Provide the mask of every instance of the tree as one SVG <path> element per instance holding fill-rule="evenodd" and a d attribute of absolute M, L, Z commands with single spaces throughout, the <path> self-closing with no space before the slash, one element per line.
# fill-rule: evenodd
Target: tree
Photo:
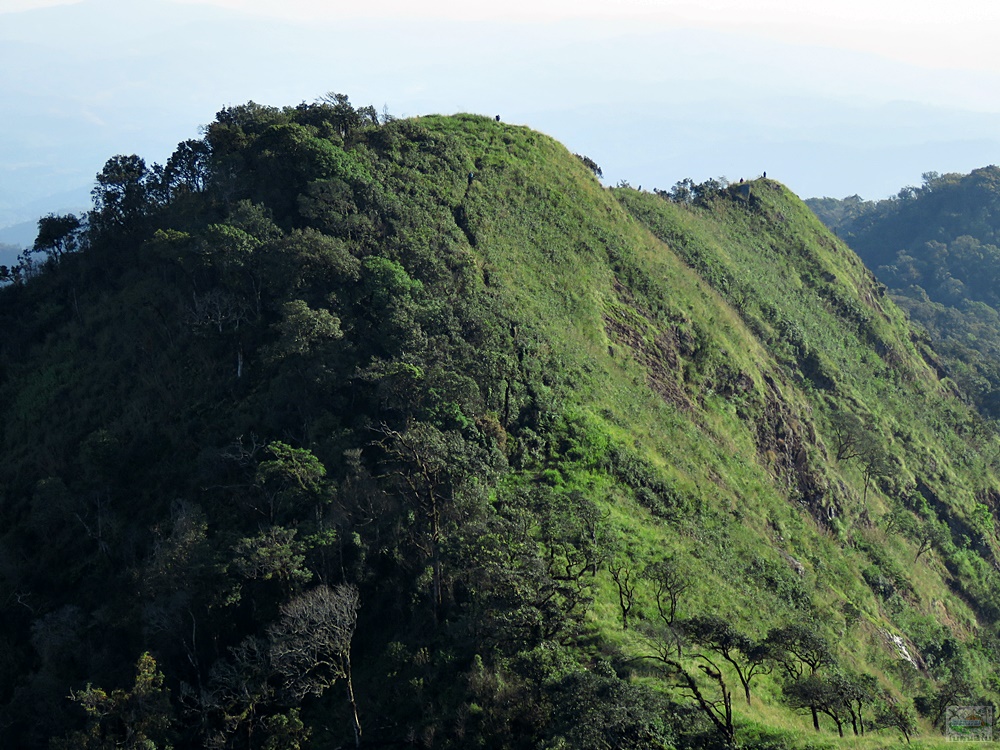
<path fill-rule="evenodd" d="M 865 426 L 861 419 L 852 413 L 844 411 L 836 411 L 831 418 L 831 427 L 837 461 L 858 460 L 861 464 L 864 481 L 863 500 L 867 500 L 867 492 L 876 479 L 891 475 L 896 471 L 891 455 L 887 452 L 879 435 L 874 429 Z"/>
<path fill-rule="evenodd" d="M 914 563 L 924 554 L 935 548 L 939 548 L 951 539 L 950 531 L 947 525 L 938 521 L 934 518 L 927 518 L 919 526 L 917 530 L 917 538 L 918 546 L 914 558 Z"/>
<path fill-rule="evenodd" d="M 551 742 L 544 747 L 561 748 L 586 748 L 596 750 L 656 750 L 673 746 L 670 728 L 665 719 L 668 707 L 667 702 L 653 691 L 619 678 L 608 664 L 600 661 L 592 671 L 574 671 L 546 684 L 545 697 L 553 705 L 553 716 L 544 729 Z"/>
<path fill-rule="evenodd" d="M 72 214 L 58 215 L 50 213 L 38 220 L 38 232 L 32 248 L 32 252 L 45 254 L 50 259 L 58 260 L 65 254 L 78 250 L 82 244 L 83 223 L 80 218 Z"/>
<path fill-rule="evenodd" d="M 708 694 L 702 690 L 695 675 L 688 671 L 673 655 L 674 643 L 663 639 L 655 639 L 648 641 L 655 647 L 655 653 L 638 658 L 655 660 L 665 668 L 665 675 L 674 689 L 679 689 L 688 697 L 694 700 L 698 708 L 711 722 L 723 740 L 725 748 L 733 746 L 735 741 L 735 732 L 732 709 L 732 696 L 722 671 L 709 657 L 703 654 L 695 655 L 702 663 L 697 666 L 714 685 L 716 695 Z"/>
<path fill-rule="evenodd" d="M 163 184 L 162 189 L 168 202 L 186 193 L 195 193 L 203 191 L 207 186 L 209 162 L 212 150 L 206 140 L 187 140 L 179 144 L 164 166 L 162 176 Z"/>
<path fill-rule="evenodd" d="M 923 716 L 931 719 L 934 726 L 938 726 L 944 716 L 948 706 L 953 705 L 972 705 L 976 698 L 977 690 L 968 672 L 968 666 L 960 660 L 951 670 L 945 670 L 945 678 L 939 684 L 935 691 L 927 695 L 919 695 L 914 700 L 915 709 Z"/>
<path fill-rule="evenodd" d="M 418 564 L 422 570 L 429 561 L 431 573 L 431 597 L 432 611 L 436 620 L 441 617 L 445 594 L 442 544 L 452 527 L 451 518 L 452 503 L 459 487 L 466 477 L 473 476 L 482 468 L 461 433 L 455 430 L 442 431 L 428 422 L 415 422 L 402 432 L 383 423 L 376 431 L 382 437 L 373 444 L 381 449 L 386 478 L 391 479 L 401 496 L 410 506 L 410 541 L 419 553 Z"/>
<path fill-rule="evenodd" d="M 772 658 L 783 668 L 788 678 L 792 680 L 798 680 L 805 676 L 807 667 L 809 675 L 814 674 L 823 666 L 834 664 L 829 646 L 825 639 L 816 632 L 814 628 L 803 624 L 794 623 L 789 625 L 773 628 L 768 634 L 765 640 Z"/>
<path fill-rule="evenodd" d="M 695 184 L 691 178 L 686 178 L 677 182 L 670 191 L 669 194 L 663 193 L 662 195 L 668 196 L 670 200 L 676 203 L 681 203 L 685 204 L 690 203 L 694 200 L 694 192 Z"/>
<path fill-rule="evenodd" d="M 302 511 L 310 510 L 318 522 L 322 513 L 322 508 L 332 500 L 326 480 L 326 468 L 309 449 L 296 448 L 277 440 L 267 445 L 268 459 L 260 462 L 255 473 L 255 484 L 265 499 L 269 520 L 273 523 L 282 521 L 287 517 L 299 519 L 304 515 Z"/>
<path fill-rule="evenodd" d="M 652 584 L 659 614 L 666 625 L 672 625 L 676 616 L 679 599 L 691 586 L 687 576 L 676 561 L 670 557 L 665 557 L 647 565 L 643 572 L 643 577 Z"/>
<path fill-rule="evenodd" d="M 276 526 L 262 531 L 254 537 L 244 538 L 234 545 L 233 567 L 248 581 L 277 581 L 286 591 L 292 591 L 311 580 L 314 574 L 305 567 L 305 545 L 295 540 L 297 530 Z"/>
<path fill-rule="evenodd" d="M 217 728 L 207 730 L 206 745 L 228 747 L 234 737 L 241 736 L 247 747 L 256 747 L 254 737 L 260 732 L 273 735 L 302 735 L 294 711 L 306 696 L 320 696 L 339 679 L 345 679 L 356 745 L 360 747 L 361 733 L 351 674 L 350 648 L 356 626 L 359 597 L 357 589 L 349 584 L 332 587 L 320 585 L 286 602 L 280 609 L 280 618 L 267 627 L 266 636 L 250 635 L 231 649 L 229 658 L 219 660 L 212 667 L 206 689 L 193 697 L 206 719 L 213 720 Z"/>
<path fill-rule="evenodd" d="M 876 714 L 872 728 L 877 731 L 887 728 L 894 728 L 901 732 L 908 744 L 910 744 L 910 736 L 916 732 L 917 724 L 913 711 L 909 706 L 901 704 L 895 701 L 889 701 L 882 706 Z"/>
<path fill-rule="evenodd" d="M 867 492 L 874 481 L 879 478 L 891 476 L 895 471 L 895 466 L 890 455 L 885 449 L 882 444 L 873 437 L 864 444 L 861 458 L 864 481 L 863 501 L 867 499 Z"/>
<path fill-rule="evenodd" d="M 330 122 L 334 125 L 338 133 L 342 138 L 346 138 L 353 132 L 365 126 L 378 125 L 378 115 L 376 110 L 370 106 L 361 108 L 356 110 L 351 104 L 347 95 L 334 92 L 330 92 L 320 98 L 320 101 L 330 106 L 331 110 Z"/>
<path fill-rule="evenodd" d="M 353 686 L 350 654 L 360 600 L 357 588 L 351 585 L 342 585 L 332 588 L 321 584 L 281 606 L 281 620 L 268 628 L 270 665 L 272 670 L 281 680 L 282 690 L 290 704 L 295 705 L 308 695 L 320 695 L 338 679 L 344 679 L 351 711 L 356 746 L 360 747 L 362 733 Z"/>
<path fill-rule="evenodd" d="M 839 735 L 843 738 L 843 726 L 849 712 L 844 697 L 829 680 L 816 674 L 811 675 L 787 684 L 783 688 L 783 694 L 786 702 L 792 709 L 809 709 L 812 715 L 814 730 L 819 731 L 818 713 L 823 713 L 833 719 L 837 727 Z"/>
<path fill-rule="evenodd" d="M 785 685 L 783 691 L 786 701 L 792 708 L 803 709 L 808 708 L 812 713 L 814 727 L 818 732 L 819 728 L 817 712 L 822 713 L 834 720 L 839 734 L 843 737 L 843 726 L 849 719 L 855 735 L 864 734 L 863 708 L 875 700 L 878 688 L 875 679 L 869 675 L 859 675 L 836 670 L 828 675 L 813 674 Z"/>
<path fill-rule="evenodd" d="M 596 177 L 601 178 L 603 177 L 603 171 L 593 159 L 581 154 L 575 154 L 576 157 L 582 161 L 582 162 Z"/>
<path fill-rule="evenodd" d="M 556 584 L 564 605 L 571 611 L 589 601 L 589 587 L 584 581 L 585 575 L 595 576 L 598 568 L 606 559 L 609 547 L 606 520 L 594 502 L 579 492 L 573 492 L 566 496 L 539 495 L 534 510 L 540 520 L 540 540 L 543 546 L 543 556 L 547 574 Z"/>
<path fill-rule="evenodd" d="M 270 349 L 271 356 L 275 359 L 283 359 L 296 355 L 302 358 L 327 343 L 341 339 L 343 335 L 340 325 L 340 319 L 323 308 L 314 309 L 302 300 L 293 300 L 283 304 L 281 308 L 282 317 L 275 327 L 279 336 Z"/>
<path fill-rule="evenodd" d="M 775 628 L 768 632 L 765 642 L 771 658 L 782 667 L 788 679 L 795 683 L 802 682 L 804 678 L 814 676 L 822 666 L 831 665 L 834 661 L 827 642 L 813 628 L 796 623 Z M 814 727 L 818 730 L 817 706 L 802 704 L 809 707 L 812 713 Z M 807 693 L 816 686 L 809 684 Z"/>
<path fill-rule="evenodd" d="M 210 670 L 207 686 L 196 695 L 190 687 L 186 691 L 203 714 L 203 721 L 211 716 L 219 728 L 206 729 L 206 745 L 210 747 L 229 747 L 229 739 L 239 735 L 245 737 L 246 747 L 253 747 L 253 738 L 257 730 L 264 726 L 268 710 L 274 700 L 274 688 L 270 683 L 271 672 L 269 667 L 267 643 L 262 639 L 251 635 L 229 650 L 231 657 L 217 660 Z"/>
<path fill-rule="evenodd" d="M 675 624 L 679 598 L 690 586 L 687 576 L 673 558 L 666 557 L 650 564 L 643 570 L 643 577 L 652 584 L 659 617 L 662 624 L 659 628 L 646 628 L 647 634 L 655 634 L 655 638 L 664 644 L 672 643 L 672 649 L 679 658 L 683 651 L 683 639 L 681 630 Z"/>
<path fill-rule="evenodd" d="M 636 581 L 634 571 L 627 562 L 616 560 L 610 564 L 608 569 L 617 588 L 619 596 L 619 602 L 622 615 L 623 630 L 628 630 L 628 617 L 634 604 Z"/>
<path fill-rule="evenodd" d="M 105 690 L 88 685 L 84 690 L 70 693 L 70 699 L 83 708 L 88 718 L 88 728 L 52 742 L 56 750 L 169 750 L 170 728 L 174 721 L 168 691 L 163 688 L 164 675 L 158 670 L 155 659 L 148 653 L 144 653 L 137 662 L 135 682 L 130 690 L 115 689 L 109 695 Z"/>
<path fill-rule="evenodd" d="M 701 183 L 694 185 L 691 189 L 691 195 L 693 200 L 700 204 L 705 204 L 710 198 L 722 194 L 729 182 L 723 177 L 719 178 L 710 178 Z"/>
<path fill-rule="evenodd" d="M 769 663 L 770 654 L 768 644 L 757 642 L 745 634 L 740 632 L 725 620 L 712 614 L 693 618 L 683 622 L 681 627 L 685 635 L 696 644 L 719 655 L 733 667 L 744 689 L 747 705 L 751 706 L 751 682 L 757 676 L 770 673 L 772 669 Z M 695 658 L 706 658 L 698 654 L 694 654 Z"/>
<path fill-rule="evenodd" d="M 861 419 L 851 412 L 837 410 L 830 419 L 836 458 L 839 461 L 846 461 L 859 457 L 866 438 L 866 429 Z"/>
<path fill-rule="evenodd" d="M 850 715 L 854 735 L 865 735 L 864 716 L 864 708 L 875 700 L 878 693 L 878 684 L 873 676 L 865 674 L 854 674 L 838 670 L 832 673 L 828 679 L 832 687 L 841 698 Z"/>
<path fill-rule="evenodd" d="M 880 518 L 884 525 L 883 528 L 887 535 L 897 532 L 908 534 L 912 532 L 914 524 L 912 513 L 908 510 L 897 500 L 893 498 L 889 510 Z"/>
<path fill-rule="evenodd" d="M 123 156 L 119 155 L 108 160 L 96 178 L 97 183 L 91 193 L 94 207 L 90 214 L 90 227 L 100 235 L 118 233 L 127 235 L 139 229 L 143 218 L 147 215 L 151 207 L 150 187 L 152 176 L 143 159 L 135 155 Z"/>

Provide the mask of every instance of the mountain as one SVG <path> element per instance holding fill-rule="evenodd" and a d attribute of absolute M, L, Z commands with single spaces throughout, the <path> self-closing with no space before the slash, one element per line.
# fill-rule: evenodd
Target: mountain
<path fill-rule="evenodd" d="M 0 306 L 0 733 L 10 747 L 307 747 L 378 746 L 530 748 L 806 747 L 840 733 L 868 732 L 865 747 L 897 744 L 917 731 L 934 747 L 949 706 L 994 704 L 1000 589 L 995 528 L 998 440 L 942 371 L 939 357 L 856 256 L 780 183 L 764 179 L 724 187 L 713 181 L 656 194 L 599 185 L 595 165 L 538 132 L 472 114 L 390 120 L 335 96 L 325 103 L 280 109 L 252 104 L 224 108 L 201 140 L 184 142 L 161 168 L 133 156 L 114 156 L 100 172 L 87 226 L 64 216 L 46 226 L 33 262 L 8 271 Z"/>
<path fill-rule="evenodd" d="M 839 200 L 826 198 L 806 201 L 819 217 L 851 245 L 890 289 L 895 299 L 928 333 L 947 366 L 948 373 L 983 413 L 994 419 L 1000 416 L 1000 298 L 997 291 L 1000 272 L 1000 168 L 990 165 L 965 175 L 926 173 L 921 187 L 904 187 L 893 200 L 863 201 L 856 196 Z"/>

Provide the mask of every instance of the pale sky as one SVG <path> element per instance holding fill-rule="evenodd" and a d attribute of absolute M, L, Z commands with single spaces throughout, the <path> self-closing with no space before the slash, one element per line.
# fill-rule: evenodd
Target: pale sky
<path fill-rule="evenodd" d="M 600 163 L 609 185 L 625 178 L 636 186 L 668 188 L 680 178 L 751 177 L 765 170 L 802 196 L 883 198 L 919 181 L 923 171 L 965 172 L 1000 160 L 1000 47 L 993 38 L 1000 27 L 1000 0 L 403 0 L 0 0 L 0 195 L 0 244 L 12 241 L 3 228 L 31 220 L 49 211 L 81 210 L 103 161 L 115 154 L 137 153 L 150 162 L 165 160 L 179 141 L 196 136 L 222 107 L 252 100 L 277 107 L 311 101 L 332 90 L 348 94 L 356 105 L 386 106 L 396 116 L 459 112 L 502 113 L 506 121 L 543 131 Z"/>
<path fill-rule="evenodd" d="M 694 28 L 737 32 L 780 42 L 862 52 L 930 69 L 959 69 L 1000 74 L 1000 45 L 996 44 L 1000 20 L 1000 3 L 996 0 L 767 0 L 504 0 L 373 0 L 341 2 L 326 0 L 177 0 L 183 4 L 215 6 L 250 14 L 299 21 L 334 21 L 340 19 L 445 19 L 461 21 L 503 21 L 533 24 L 564 20 L 601 20 L 642 23 L 648 28 Z M 0 13 L 74 4 L 82 0 L 0 0 Z"/>
<path fill-rule="evenodd" d="M 441 18 L 470 21 L 497 20 L 529 23 L 571 19 L 635 20 L 657 25 L 692 27 L 750 33 L 780 41 L 866 52 L 931 68 L 959 68 L 1000 73 L 1000 47 L 996 43 L 996 33 L 1000 26 L 1000 3 L 995 0 L 782 0 L 507 0 L 503 2 L 476 0 L 372 0 L 344 3 L 321 0 L 180 0 L 185 3 L 213 5 L 239 11 L 296 20 L 331 20 L 349 18 Z M 69 3 L 65 0 L 0 0 L 0 13 Z"/>

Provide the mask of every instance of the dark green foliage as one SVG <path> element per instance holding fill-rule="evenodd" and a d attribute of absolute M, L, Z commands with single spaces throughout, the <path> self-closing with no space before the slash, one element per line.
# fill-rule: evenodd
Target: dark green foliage
<path fill-rule="evenodd" d="M 143 222 L 151 211 L 154 200 L 154 176 L 140 156 L 115 156 L 108 161 L 96 178 L 97 184 L 92 192 L 94 208 L 89 217 L 90 227 L 97 237 L 108 237 L 116 233 L 126 238 L 132 238 L 143 229 Z"/>
<path fill-rule="evenodd" d="M 744 574 L 760 588 L 772 592 L 776 598 L 792 609 L 804 612 L 808 612 L 812 605 L 811 598 L 800 577 L 795 574 L 787 565 L 775 562 L 762 557 L 754 557 L 746 566 Z"/>
<path fill-rule="evenodd" d="M 810 711 L 813 718 L 813 725 L 816 731 L 820 730 L 818 718 L 819 714 L 825 714 L 833 720 L 840 736 L 844 736 L 843 727 L 848 715 L 847 701 L 832 680 L 824 676 L 811 674 L 784 685 L 783 691 L 784 698 L 791 708 Z"/>
<path fill-rule="evenodd" d="M 543 748 L 590 748 L 605 750 L 615 750 L 622 748 L 649 750 L 673 747 L 673 732 L 668 720 L 670 704 L 661 696 L 622 680 L 604 663 L 599 663 L 593 671 L 574 672 L 550 683 L 546 690 L 547 697 L 553 702 L 554 710 Z"/>
<path fill-rule="evenodd" d="M 655 661 L 660 668 L 663 679 L 684 698 L 690 701 L 703 718 L 709 722 L 714 729 L 714 736 L 708 741 L 710 746 L 727 748 L 733 746 L 735 739 L 735 727 L 732 703 L 732 694 L 727 681 L 727 675 L 713 659 L 704 653 L 694 654 L 696 667 L 689 667 L 673 656 L 671 643 L 667 640 L 652 640 L 655 653 L 644 657 Z M 699 675 L 694 669 L 705 675 L 706 686 L 702 685 Z"/>
<path fill-rule="evenodd" d="M 146 652 L 137 662 L 135 683 L 129 691 L 119 689 L 109 692 L 89 685 L 84 689 L 70 694 L 71 700 L 83 709 L 88 719 L 87 727 L 64 738 L 53 740 L 52 747 L 56 750 L 110 750 L 120 748 L 127 750 L 142 750 L 153 747 L 169 747 L 173 721 L 168 692 L 163 687 L 164 675 L 158 671 L 156 661 Z"/>
<path fill-rule="evenodd" d="M 599 178 L 603 177 L 603 170 L 591 159 L 585 155 L 577 154 L 575 155 L 581 160 L 585 166 L 593 172 L 595 176 Z"/>
<path fill-rule="evenodd" d="M 64 254 L 80 249 L 82 241 L 83 223 L 79 217 L 71 214 L 58 216 L 50 214 L 38 220 L 38 233 L 31 252 L 44 254 L 51 260 L 57 260 Z"/>

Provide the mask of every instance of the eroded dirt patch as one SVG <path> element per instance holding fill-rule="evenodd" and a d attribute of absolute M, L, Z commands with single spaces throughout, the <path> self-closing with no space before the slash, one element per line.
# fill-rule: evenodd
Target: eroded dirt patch
<path fill-rule="evenodd" d="M 648 386 L 667 402 L 685 411 L 691 410 L 693 405 L 683 385 L 680 355 L 681 342 L 677 333 L 672 330 L 657 330 L 649 313 L 637 305 L 626 287 L 616 280 L 614 286 L 617 297 L 626 308 L 622 315 L 607 311 L 603 316 L 607 337 L 615 344 L 628 349 L 632 357 L 646 369 Z"/>

